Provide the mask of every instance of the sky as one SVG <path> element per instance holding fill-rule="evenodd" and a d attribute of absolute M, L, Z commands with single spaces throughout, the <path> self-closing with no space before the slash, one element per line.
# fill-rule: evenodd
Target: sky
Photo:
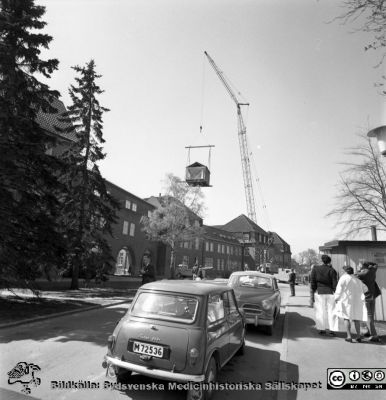
<path fill-rule="evenodd" d="M 60 91 L 65 104 L 69 105 L 68 87 L 74 83 L 75 73 L 70 66 L 83 65 L 91 59 L 95 59 L 100 85 L 105 91 L 100 97 L 101 104 L 111 110 L 103 116 L 106 159 L 100 165 L 102 176 L 141 198 L 163 193 L 165 175 L 171 173 L 183 178 L 188 160 L 187 146 L 215 145 L 210 156 L 211 188 L 204 188 L 206 210 L 204 224 L 221 225 L 247 212 L 238 137 L 236 106 L 205 57 L 204 51 L 208 52 L 233 86 L 238 97 L 251 105 L 242 109 L 246 124 L 254 186 L 257 223 L 264 229 L 276 232 L 289 243 L 293 254 L 310 248 L 317 249 L 326 242 L 343 237 L 334 220 L 325 216 L 333 208 L 343 161 L 347 159 L 346 150 L 360 142 L 358 134 L 384 123 L 381 110 L 385 107 L 375 83 L 380 81 L 385 69 L 377 66 L 381 54 L 363 49 L 372 39 L 368 34 L 355 30 L 360 24 L 344 24 L 333 19 L 343 13 L 342 2 L 338 0 L 191 0 L 36 0 L 37 4 L 46 6 L 46 32 L 54 37 L 49 49 L 42 52 L 42 56 L 59 59 L 59 68 L 48 81 L 51 87 Z M 208 165 L 208 149 L 192 149 L 189 159 Z M 371 240 L 370 232 L 360 239 Z"/>

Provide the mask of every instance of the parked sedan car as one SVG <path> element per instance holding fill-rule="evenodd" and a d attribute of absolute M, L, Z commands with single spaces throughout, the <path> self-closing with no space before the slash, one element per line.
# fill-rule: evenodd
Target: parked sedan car
<path fill-rule="evenodd" d="M 246 324 L 252 324 L 256 326 L 264 326 L 268 334 L 272 336 L 275 322 L 280 314 L 281 295 L 277 283 L 276 278 L 271 275 L 255 271 L 240 271 L 232 273 L 227 284 L 234 289 L 239 308 L 243 310 L 245 318 Z"/>
<path fill-rule="evenodd" d="M 229 286 L 211 284 L 207 282 L 163 280 L 146 284 L 140 287 L 127 313 L 118 323 L 113 333 L 108 339 L 108 349 L 103 366 L 115 374 L 118 382 L 122 383 L 128 380 L 132 372 L 160 379 L 179 382 L 215 382 L 217 373 L 236 353 L 243 353 L 245 342 L 245 326 L 243 316 L 237 305 L 233 290 Z M 208 399 L 211 395 L 211 390 L 197 390 L 192 396 L 198 399 L 203 398 Z"/>

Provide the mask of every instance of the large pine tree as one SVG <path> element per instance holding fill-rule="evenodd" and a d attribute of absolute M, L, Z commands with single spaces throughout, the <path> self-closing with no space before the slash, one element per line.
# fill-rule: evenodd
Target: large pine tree
<path fill-rule="evenodd" d="M 63 122 L 71 123 L 72 128 L 75 132 L 76 138 L 72 145 L 64 154 L 63 159 L 66 169 L 61 177 L 67 188 L 67 194 L 63 201 L 63 225 L 65 229 L 69 247 L 72 251 L 69 261 L 72 268 L 72 276 L 71 289 L 77 289 L 80 269 L 103 264 L 111 260 L 111 253 L 108 243 L 105 238 L 105 234 L 112 234 L 111 225 L 116 219 L 115 212 L 118 207 L 116 200 L 107 192 L 105 182 L 101 175 L 97 163 L 105 158 L 102 147 L 103 141 L 103 113 L 110 110 L 99 105 L 98 96 L 103 92 L 97 83 L 97 79 L 101 77 L 95 72 L 95 64 L 92 60 L 83 67 L 76 66 L 72 68 L 79 74 L 75 79 L 77 85 L 72 85 L 69 91 L 72 101 L 72 105 L 68 107 L 68 111 L 62 118 Z"/>
<path fill-rule="evenodd" d="M 58 207 L 56 196 L 58 184 L 55 172 L 58 161 L 46 153 L 47 145 L 54 141 L 54 137 L 47 136 L 36 121 L 37 114 L 40 110 L 47 113 L 55 112 L 51 105 L 53 98 L 59 96 L 58 92 L 52 90 L 38 79 L 43 76 L 48 79 L 59 63 L 56 59 L 43 60 L 40 55 L 42 48 L 47 48 L 53 37 L 40 32 L 46 24 L 41 19 L 45 12 L 45 7 L 35 5 L 33 0 L 0 0 L 0 167 L 0 278 L 6 281 L 16 278 L 29 280 L 34 277 L 39 267 L 53 264 L 57 262 L 62 250 L 61 239 L 56 226 Z"/>

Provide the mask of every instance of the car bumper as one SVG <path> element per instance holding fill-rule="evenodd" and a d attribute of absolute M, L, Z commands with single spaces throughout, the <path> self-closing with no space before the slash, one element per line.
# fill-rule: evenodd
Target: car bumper
<path fill-rule="evenodd" d="M 273 319 L 265 319 L 256 315 L 252 316 L 245 316 L 245 323 L 247 324 L 251 324 L 255 326 L 272 326 L 273 324 Z"/>
<path fill-rule="evenodd" d="M 158 369 L 154 369 L 147 367 L 120 360 L 110 356 L 105 356 L 105 361 L 109 364 L 135 372 L 144 375 L 155 378 L 185 383 L 186 382 L 203 382 L 205 378 L 205 375 L 192 375 L 163 370 Z"/>

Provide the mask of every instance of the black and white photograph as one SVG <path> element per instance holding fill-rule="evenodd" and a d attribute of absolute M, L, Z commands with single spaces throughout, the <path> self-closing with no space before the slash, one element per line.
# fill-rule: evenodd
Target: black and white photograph
<path fill-rule="evenodd" d="M 0 0 L 0 398 L 6 400 L 366 400 L 386 398 L 386 1 L 377 0 Z"/>

